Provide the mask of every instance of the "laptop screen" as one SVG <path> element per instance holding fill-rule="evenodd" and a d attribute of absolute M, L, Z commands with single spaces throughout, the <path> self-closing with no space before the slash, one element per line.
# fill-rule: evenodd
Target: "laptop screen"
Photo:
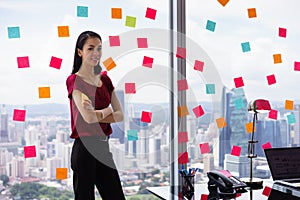
<path fill-rule="evenodd" d="M 285 148 L 272 148 L 264 149 L 266 157 L 271 173 L 273 180 L 278 180 L 289 179 L 300 178 L 300 147 L 289 147 Z"/>

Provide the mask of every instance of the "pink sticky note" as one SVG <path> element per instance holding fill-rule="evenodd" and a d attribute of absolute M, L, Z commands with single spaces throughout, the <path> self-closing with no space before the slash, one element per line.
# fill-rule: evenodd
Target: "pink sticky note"
<path fill-rule="evenodd" d="M 210 148 L 208 143 L 203 143 L 199 145 L 200 147 L 200 152 L 201 154 L 210 153 Z"/>
<path fill-rule="evenodd" d="M 181 80 L 178 80 L 177 82 L 178 90 L 180 91 L 185 90 L 189 89 L 188 88 L 187 80 L 185 79 Z"/>
<path fill-rule="evenodd" d="M 147 123 L 151 123 L 152 115 L 152 113 L 150 112 L 142 111 L 141 121 Z"/>
<path fill-rule="evenodd" d="M 271 85 L 276 83 L 276 79 L 274 74 L 270 75 L 267 76 L 268 85 Z"/>
<path fill-rule="evenodd" d="M 197 70 L 203 72 L 204 64 L 204 62 L 197 60 L 195 60 L 194 66 L 194 70 Z"/>
<path fill-rule="evenodd" d="M 155 20 L 156 16 L 157 10 L 147 7 L 146 13 L 145 17 L 150 19 Z"/>
<path fill-rule="evenodd" d="M 26 111 L 27 110 L 24 110 L 14 109 L 13 114 L 13 121 L 18 121 L 23 122 L 25 121 Z"/>
<path fill-rule="evenodd" d="M 132 94 L 136 93 L 135 83 L 125 83 L 125 93 L 127 94 L 134 93 Z"/>
<path fill-rule="evenodd" d="M 286 34 L 287 30 L 286 28 L 279 28 L 279 37 L 283 37 L 286 38 Z"/>
<path fill-rule="evenodd" d="M 60 58 L 59 58 L 52 56 L 50 62 L 49 66 L 54 68 L 59 69 L 61 68 L 62 59 Z"/>
<path fill-rule="evenodd" d="M 194 108 L 193 107 L 193 111 L 196 117 L 197 118 L 202 117 L 200 116 L 204 115 L 204 112 L 201 105 L 198 106 Z"/>
<path fill-rule="evenodd" d="M 120 37 L 118 36 L 109 36 L 109 42 L 111 47 L 116 46 L 120 46 Z"/>
<path fill-rule="evenodd" d="M 184 153 L 179 153 L 178 156 L 178 160 L 179 164 L 184 164 L 188 163 L 188 152 L 182 152 Z"/>
<path fill-rule="evenodd" d="M 36 147 L 34 146 L 25 146 L 24 149 L 24 157 L 27 158 L 36 157 Z"/>
<path fill-rule="evenodd" d="M 269 143 L 271 142 L 268 142 L 262 145 L 262 147 L 263 149 L 272 148 L 271 144 Z"/>
<path fill-rule="evenodd" d="M 270 187 L 266 186 L 265 186 L 263 191 L 262 194 L 268 197 L 269 197 L 270 194 L 272 189 Z"/>
<path fill-rule="evenodd" d="M 188 132 L 178 132 L 178 143 L 181 143 L 188 142 Z"/>
<path fill-rule="evenodd" d="M 150 57 L 144 56 L 143 60 L 143 64 L 142 65 L 146 67 L 152 68 L 153 62 L 154 59 Z"/>
<path fill-rule="evenodd" d="M 176 57 L 179 58 L 186 59 L 186 48 L 179 47 L 177 48 Z"/>
<path fill-rule="evenodd" d="M 237 77 L 239 78 L 234 78 L 235 87 L 237 88 L 245 86 L 244 85 L 243 78 L 241 77 Z"/>
<path fill-rule="evenodd" d="M 300 62 L 295 61 L 294 64 L 294 71 L 300 71 Z"/>
<path fill-rule="evenodd" d="M 277 120 L 278 112 L 277 110 L 270 110 L 268 117 L 271 119 Z"/>
<path fill-rule="evenodd" d="M 241 147 L 237 146 L 233 146 L 231 151 L 231 155 L 238 156 L 240 156 L 241 151 Z"/>
<path fill-rule="evenodd" d="M 18 68 L 26 68 L 30 67 L 29 62 L 29 57 L 27 56 L 23 57 L 17 57 Z"/>
<path fill-rule="evenodd" d="M 208 194 L 201 194 L 201 196 L 200 200 L 208 200 Z"/>
<path fill-rule="evenodd" d="M 147 38 L 137 38 L 138 48 L 148 48 L 148 45 Z"/>

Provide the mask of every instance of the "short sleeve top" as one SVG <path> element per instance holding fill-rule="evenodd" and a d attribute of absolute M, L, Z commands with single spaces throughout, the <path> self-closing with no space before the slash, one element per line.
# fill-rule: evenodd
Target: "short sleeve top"
<path fill-rule="evenodd" d="M 70 138 L 77 138 L 83 136 L 95 136 L 104 135 L 108 136 L 112 133 L 112 129 L 109 123 L 102 123 L 98 122 L 94 123 L 86 123 L 73 100 L 72 95 L 73 90 L 78 90 L 86 95 L 92 102 L 92 104 L 96 110 L 103 109 L 109 106 L 111 102 L 111 97 L 114 87 L 111 80 L 106 73 L 102 73 L 101 76 L 102 86 L 98 87 L 90 84 L 86 82 L 79 76 L 75 74 L 69 75 L 66 81 L 70 106 L 71 122 L 71 133 Z"/>

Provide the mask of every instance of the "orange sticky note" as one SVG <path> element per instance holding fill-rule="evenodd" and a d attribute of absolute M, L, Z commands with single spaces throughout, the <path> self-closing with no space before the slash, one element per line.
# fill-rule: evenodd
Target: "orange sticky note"
<path fill-rule="evenodd" d="M 249 18 L 253 18 L 257 17 L 256 10 L 255 8 L 249 8 L 248 11 L 248 16 Z"/>
<path fill-rule="evenodd" d="M 228 0 L 218 0 L 218 1 L 223 7 L 227 6 L 225 5 L 230 1 Z"/>
<path fill-rule="evenodd" d="M 281 54 L 274 54 L 273 56 L 274 64 L 282 63 L 282 61 Z"/>
<path fill-rule="evenodd" d="M 58 37 L 69 37 L 70 36 L 69 31 L 69 26 L 58 26 Z"/>
<path fill-rule="evenodd" d="M 285 109 L 288 110 L 293 110 L 294 108 L 294 101 L 290 100 L 286 100 L 285 103 Z"/>
<path fill-rule="evenodd" d="M 179 106 L 178 109 L 178 115 L 179 117 L 183 117 L 189 115 L 189 112 L 187 106 Z"/>
<path fill-rule="evenodd" d="M 216 121 L 218 128 L 222 128 L 226 127 L 226 122 L 224 117 L 216 119 Z"/>
<path fill-rule="evenodd" d="M 115 67 L 116 65 L 114 61 L 110 56 L 109 58 L 108 58 L 104 61 L 103 62 L 104 65 L 108 71 L 109 71 Z"/>
<path fill-rule="evenodd" d="M 253 122 L 249 122 L 251 123 L 247 123 L 246 126 L 246 132 L 248 133 L 252 133 L 253 129 Z M 255 133 L 256 129 L 254 126 L 254 131 Z"/>
<path fill-rule="evenodd" d="M 111 8 L 111 18 L 114 19 L 122 19 L 122 8 Z"/>
<path fill-rule="evenodd" d="M 39 94 L 39 98 L 50 98 L 50 87 L 40 87 L 38 88 Z"/>
<path fill-rule="evenodd" d="M 67 179 L 67 168 L 56 168 L 56 179 L 59 180 Z"/>

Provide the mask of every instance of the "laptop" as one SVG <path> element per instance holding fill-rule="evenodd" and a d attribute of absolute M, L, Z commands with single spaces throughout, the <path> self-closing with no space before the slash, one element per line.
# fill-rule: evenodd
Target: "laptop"
<path fill-rule="evenodd" d="M 300 147 L 288 147 L 286 148 L 270 148 L 264 149 L 264 150 L 266 157 L 270 170 L 272 177 L 275 183 L 279 183 L 285 185 L 293 187 L 300 188 Z"/>

